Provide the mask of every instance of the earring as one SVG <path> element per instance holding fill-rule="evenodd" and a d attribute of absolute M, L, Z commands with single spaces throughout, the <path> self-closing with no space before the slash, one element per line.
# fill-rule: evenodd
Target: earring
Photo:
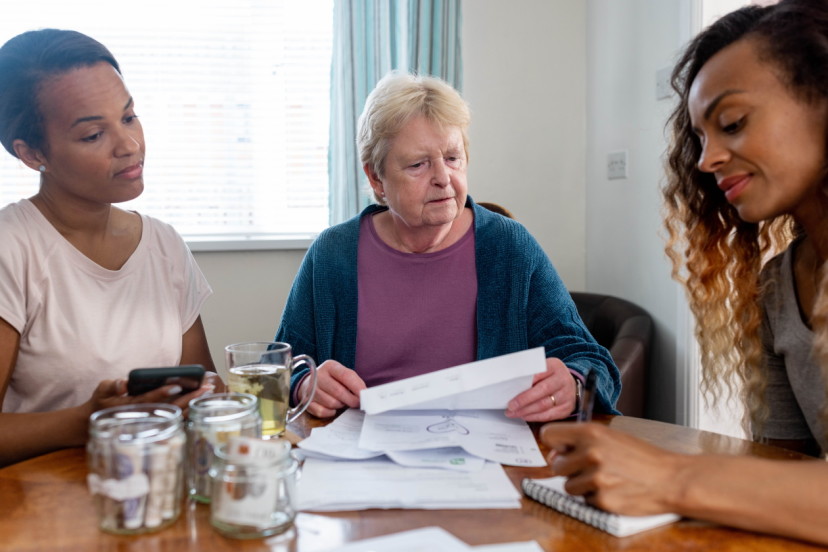
<path fill-rule="evenodd" d="M 46 166 L 42 164 L 38 167 L 38 169 L 41 173 L 45 173 L 46 171 Z"/>

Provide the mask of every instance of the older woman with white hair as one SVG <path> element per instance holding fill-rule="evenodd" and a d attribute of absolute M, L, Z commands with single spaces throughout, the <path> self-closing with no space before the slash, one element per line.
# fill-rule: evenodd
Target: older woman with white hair
<path fill-rule="evenodd" d="M 545 348 L 547 371 L 535 376 L 532 387 L 510 400 L 506 415 L 535 422 L 566 418 L 577 410 L 580 385 L 588 370 L 597 373 L 596 410 L 613 413 L 620 386 L 619 373 L 607 350 L 598 344 L 583 324 L 567 290 L 536 240 L 517 222 L 476 205 L 468 195 L 467 183 L 469 107 L 456 90 L 438 78 L 392 73 L 383 78 L 369 96 L 360 119 L 357 141 L 363 167 L 376 201 L 351 220 L 325 230 L 310 247 L 292 287 L 275 339 L 291 343 L 296 351 L 321 360 L 317 390 L 308 411 L 319 417 L 330 417 L 343 407 L 359 407 L 359 392 L 364 388 L 454 366 L 540 346 Z M 293 403 L 310 392 L 306 372 L 297 370 L 290 385 Z"/>

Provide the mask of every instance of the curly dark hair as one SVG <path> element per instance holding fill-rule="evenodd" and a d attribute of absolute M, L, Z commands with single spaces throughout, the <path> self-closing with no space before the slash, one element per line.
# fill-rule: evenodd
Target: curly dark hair
<path fill-rule="evenodd" d="M 673 264 L 673 276 L 685 285 L 691 309 L 696 319 L 696 334 L 700 345 L 703 370 L 702 389 L 714 402 L 739 388 L 748 411 L 745 423 L 759 429 L 769 414 L 763 396 L 768 380 L 762 366 L 761 327 L 762 319 L 760 273 L 765 261 L 787 247 L 802 231 L 788 214 L 757 223 L 743 221 L 718 187 L 714 175 L 702 172 L 697 165 L 702 153 L 701 142 L 692 129 L 688 108 L 689 91 L 701 68 L 717 53 L 735 42 L 747 39 L 755 41 L 760 59 L 774 67 L 781 80 L 797 98 L 810 103 L 828 98 L 828 3 L 824 0 L 783 0 L 772 6 L 747 6 L 722 17 L 690 42 L 672 73 L 672 85 L 678 96 L 678 103 L 668 122 L 672 129 L 672 140 L 668 152 L 668 182 L 662 190 L 665 204 L 664 224 L 668 235 L 666 250 Z M 828 301 L 828 291 L 823 283 L 815 305 L 815 348 L 819 358 L 828 359 L 828 327 L 819 323 L 827 314 L 818 312 Z M 824 371 L 828 382 L 828 362 L 822 362 Z M 823 419 L 828 421 L 828 412 L 823 411 Z"/>
<path fill-rule="evenodd" d="M 17 157 L 12 143 L 19 138 L 32 148 L 42 150 L 46 147 L 42 115 L 38 103 L 38 94 L 43 81 L 79 67 L 91 66 L 101 62 L 109 63 L 120 73 L 119 65 L 110 51 L 101 43 L 81 33 L 69 30 L 42 29 L 22 33 L 7 41 L 0 49 L 0 141 L 8 152 Z"/>

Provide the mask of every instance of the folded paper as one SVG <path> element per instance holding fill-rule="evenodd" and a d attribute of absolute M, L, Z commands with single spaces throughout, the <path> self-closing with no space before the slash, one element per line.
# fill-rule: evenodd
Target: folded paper
<path fill-rule="evenodd" d="M 539 347 L 527 350 L 474 362 L 372 387 L 361 391 L 360 396 L 361 409 L 368 414 L 377 414 L 391 410 L 438 410 L 505 409 L 512 398 L 531 387 L 533 376 L 546 370 L 544 348 Z"/>

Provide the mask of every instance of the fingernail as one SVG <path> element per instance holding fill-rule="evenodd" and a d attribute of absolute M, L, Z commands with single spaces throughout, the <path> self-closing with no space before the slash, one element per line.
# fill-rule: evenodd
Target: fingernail
<path fill-rule="evenodd" d="M 180 386 L 176 385 L 168 389 L 167 393 L 169 396 L 176 395 L 180 393 L 181 393 L 182 389 Z"/>

